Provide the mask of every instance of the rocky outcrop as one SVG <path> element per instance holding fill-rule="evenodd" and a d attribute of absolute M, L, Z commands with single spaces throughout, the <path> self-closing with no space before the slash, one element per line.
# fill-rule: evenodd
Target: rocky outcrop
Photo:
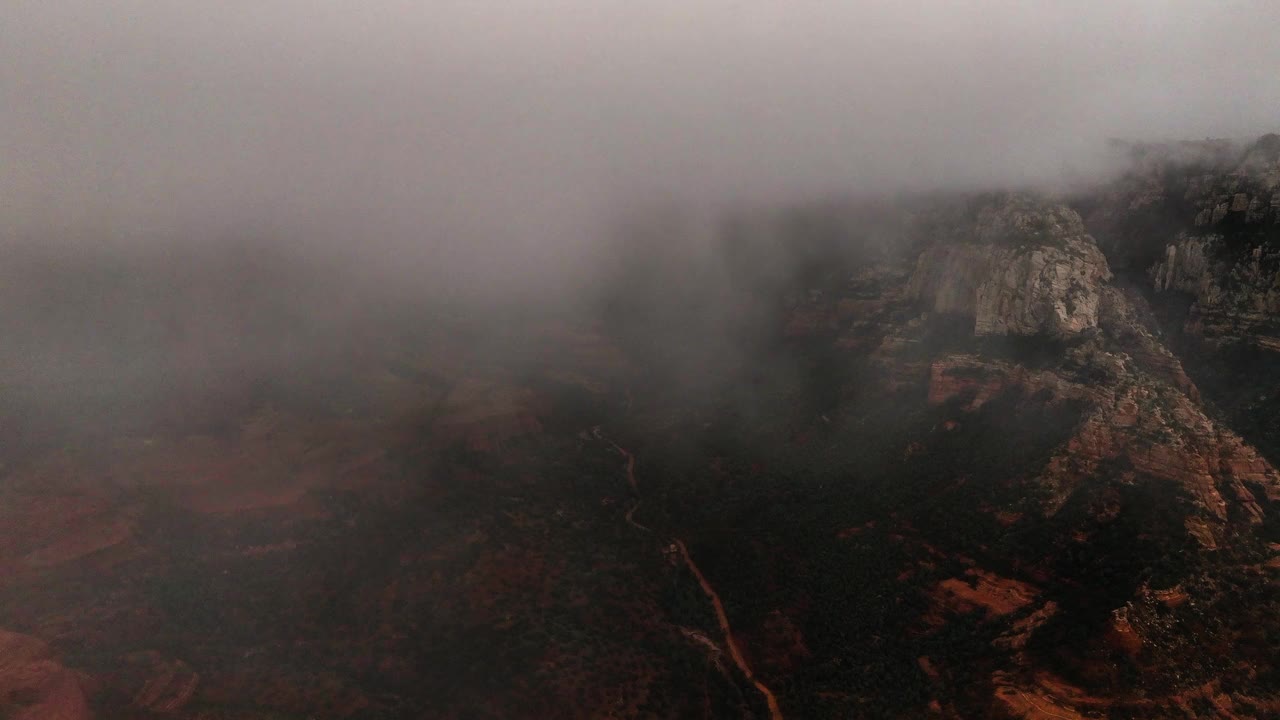
<path fill-rule="evenodd" d="M 84 677 L 60 664 L 47 644 L 36 638 L 0 629 L 0 717 L 16 720 L 87 720 L 92 717 L 84 689 Z"/>
<path fill-rule="evenodd" d="M 1256 334 L 1268 336 L 1262 346 L 1280 348 L 1269 318 L 1280 311 L 1280 254 L 1275 249 L 1280 241 L 1280 135 L 1271 134 L 1245 146 L 1222 140 L 1175 144 L 1141 144 L 1128 146 L 1129 168 L 1119 179 L 1079 203 L 1113 266 L 1146 271 L 1156 292 L 1189 295 L 1194 301 L 1186 329 L 1213 342 L 1247 339 Z"/>
<path fill-rule="evenodd" d="M 973 318 L 975 335 L 1072 335 L 1097 326 L 1101 285 L 1111 277 L 1105 258 L 1085 230 L 1079 216 L 1068 208 L 1017 195 L 982 201 L 967 226 L 937 241 L 920 254 L 910 285 L 910 295 L 933 312 Z"/>
<path fill-rule="evenodd" d="M 1184 234 L 1166 248 L 1164 258 L 1152 266 L 1149 273 L 1156 292 L 1180 292 L 1191 296 L 1194 300 L 1185 327 L 1193 336 L 1215 344 L 1244 341 L 1271 351 L 1280 350 L 1280 328 L 1275 321 L 1280 312 L 1280 253 L 1260 245 L 1239 253 L 1229 250 L 1222 235 L 1195 236 Z"/>
<path fill-rule="evenodd" d="M 963 613 L 973 611 L 980 611 L 989 617 L 1005 616 L 1016 612 L 1034 602 L 1039 593 L 1037 589 L 1024 582 L 1002 577 L 979 569 L 971 569 L 962 577 L 943 580 L 934 589 L 930 595 L 941 611 Z"/>
<path fill-rule="evenodd" d="M 1120 287 L 1112 286 L 1105 289 L 1098 323 L 1118 348 L 1131 357 L 1139 368 L 1171 385 L 1194 401 L 1200 401 L 1200 391 L 1188 375 L 1180 359 L 1171 352 L 1161 339 L 1162 332 L 1159 322 L 1146 299 L 1138 289 L 1130 285 Z"/>
<path fill-rule="evenodd" d="M 1280 237 L 1280 136 L 1272 134 L 1245 146 L 1224 139 L 1170 144 L 1118 144 L 1118 149 L 1126 154 L 1125 172 L 1102 189 L 1094 188 L 1076 202 L 1114 267 L 1142 270 L 1163 259 L 1165 249 L 1182 231 L 1194 235 L 1223 235 L 1232 237 L 1232 244 L 1252 247 Z"/>
<path fill-rule="evenodd" d="M 1271 134 L 1246 145 L 1227 141 L 1128 146 L 1129 164 L 1121 177 L 1075 201 L 1114 268 L 1125 270 L 1125 276 L 1145 285 L 1169 342 L 1229 425 L 1273 461 L 1280 460 L 1280 384 L 1280 330 L 1280 135 Z"/>
<path fill-rule="evenodd" d="M 1201 238 L 1188 238 L 1184 236 L 1176 243 L 1167 246 L 1164 259 L 1152 267 L 1150 274 L 1156 291 L 1176 290 L 1186 292 L 1209 299 L 1219 292 L 1211 274 L 1212 264 L 1205 252 L 1212 241 Z"/>
<path fill-rule="evenodd" d="M 1280 224 L 1280 135 L 1270 134 L 1264 136 L 1243 150 L 1238 163 L 1228 173 L 1217 167 L 1210 172 L 1189 177 L 1184 197 L 1198 208 L 1194 221 L 1196 227 L 1210 227 L 1227 224 Z"/>
<path fill-rule="evenodd" d="M 1075 349 L 1068 363 L 1078 369 L 1076 376 L 1055 370 L 1031 371 L 1017 365 L 965 355 L 948 356 L 934 362 L 930 372 L 929 399 L 935 406 L 959 399 L 961 410 L 971 413 L 993 398 L 1016 388 L 1027 396 L 1043 396 L 1050 402 L 1076 401 L 1086 412 L 1074 434 L 1049 460 L 1033 482 L 1043 497 L 1041 512 L 1053 516 L 1107 466 L 1126 468 L 1126 483 L 1143 482 L 1165 483 L 1192 500 L 1198 511 L 1188 515 L 1185 530 L 1204 547 L 1215 547 L 1232 522 L 1255 524 L 1264 520 L 1262 502 L 1280 500 L 1280 473 L 1231 431 L 1214 423 L 1189 396 L 1143 370 L 1129 355 L 1092 347 Z"/>
<path fill-rule="evenodd" d="M 123 659 L 129 671 L 125 674 L 135 685 L 129 704 L 133 707 L 148 712 L 173 714 L 183 708 L 194 696 L 200 684 L 200 675 L 184 662 L 166 658 L 155 652 L 142 652 Z"/>

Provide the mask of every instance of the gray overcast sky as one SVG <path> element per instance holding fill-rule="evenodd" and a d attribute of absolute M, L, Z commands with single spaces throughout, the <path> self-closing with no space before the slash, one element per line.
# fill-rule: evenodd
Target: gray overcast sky
<path fill-rule="evenodd" d="M 414 250 L 441 268 L 508 263 L 510 271 L 579 246 L 617 206 L 651 195 L 710 202 L 926 186 L 1031 182 L 1090 167 L 1088 157 L 1105 137 L 1165 138 L 1254 135 L 1280 128 L 1280 2 L 1103 2 L 732 0 L 424 0 L 307 1 L 8 0 L 0 12 L 0 234 L 49 242 L 194 241 L 237 234 Z"/>

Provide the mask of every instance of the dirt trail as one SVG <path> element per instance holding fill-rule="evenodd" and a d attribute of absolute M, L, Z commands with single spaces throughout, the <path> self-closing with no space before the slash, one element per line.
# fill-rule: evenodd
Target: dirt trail
<path fill-rule="evenodd" d="M 593 433 L 596 438 L 607 443 L 626 459 L 626 471 L 628 482 L 632 492 L 634 502 L 625 515 L 625 519 L 628 524 L 642 531 L 651 532 L 650 528 L 639 523 L 634 520 L 634 514 L 640 508 L 642 501 L 634 472 L 635 464 L 635 459 L 632 453 L 623 448 L 603 434 L 599 426 L 593 428 Z"/>
<path fill-rule="evenodd" d="M 726 612 L 719 595 L 692 558 L 685 543 L 679 538 L 673 538 L 672 542 L 686 566 L 694 575 L 706 596 L 711 602 L 731 658 L 740 671 L 764 697 L 769 709 L 771 720 L 784 720 L 776 698 L 772 691 L 756 677 L 736 641 Z M 626 469 L 628 482 L 637 501 L 626 514 L 626 521 L 634 527 L 648 532 L 649 528 L 635 522 L 632 517 L 640 505 L 641 499 L 634 471 L 635 459 L 632 453 L 603 435 L 598 426 L 593 432 L 597 438 L 609 444 L 627 460 Z"/>
<path fill-rule="evenodd" d="M 695 563 L 682 540 L 676 537 L 673 541 L 678 549 L 682 558 L 691 572 L 695 575 L 704 592 L 712 603 L 731 658 L 740 670 L 765 698 L 772 720 L 782 720 L 782 715 L 776 698 L 772 692 L 764 683 L 757 679 L 739 648 L 734 636 L 724 607 L 717 593 Z"/>

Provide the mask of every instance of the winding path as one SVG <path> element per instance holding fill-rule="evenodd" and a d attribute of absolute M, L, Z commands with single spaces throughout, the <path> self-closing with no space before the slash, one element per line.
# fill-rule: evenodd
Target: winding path
<path fill-rule="evenodd" d="M 757 678 L 739 647 L 733 633 L 729 619 L 719 595 L 692 558 L 685 543 L 679 538 L 673 538 L 672 542 L 686 566 L 696 578 L 704 593 L 712 604 L 731 659 L 740 671 L 764 697 L 769 709 L 771 720 L 784 720 L 775 694 L 761 681 Z M 633 454 L 605 436 L 597 426 L 592 432 L 597 438 L 609 444 L 626 459 L 626 470 L 628 482 L 636 501 L 625 516 L 627 523 L 648 533 L 650 529 L 634 521 L 633 516 L 636 510 L 640 507 L 641 499 L 635 473 L 635 459 Z"/>
<path fill-rule="evenodd" d="M 651 532 L 650 528 L 638 523 L 634 519 L 634 514 L 642 504 L 642 500 L 634 473 L 635 461 L 634 455 L 604 435 L 599 426 L 593 427 L 593 433 L 596 438 L 607 443 L 623 456 L 627 460 L 626 471 L 629 485 L 634 499 L 634 503 L 625 515 L 626 522 L 637 529 L 647 532 Z"/>

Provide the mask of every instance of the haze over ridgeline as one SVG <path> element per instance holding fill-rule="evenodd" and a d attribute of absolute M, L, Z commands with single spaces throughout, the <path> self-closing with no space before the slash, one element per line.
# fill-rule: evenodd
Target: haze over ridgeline
<path fill-rule="evenodd" d="M 331 718 L 1063 718 L 1280 717 L 1280 49 L 1280 3 L 778 0 L 7 1 L 0 20 L 0 720 Z"/>
<path fill-rule="evenodd" d="M 412 325 L 433 325 L 441 312 L 485 335 L 493 317 L 478 308 L 580 311 L 605 310 L 678 367 L 743 352 L 742 337 L 787 283 L 831 259 L 802 243 L 850 235 L 885 247 L 897 243 L 899 227 L 877 214 L 877 203 L 901 193 L 1083 185 L 1104 177 L 1120 159 L 1107 139 L 1253 138 L 1275 128 L 1280 89 L 1274 34 L 1280 15 L 1275 3 L 1138 2 L 1080 7 L 1004 2 L 869 7 L 841 2 L 572 2 L 565 0 L 315 3 L 281 0 L 246 5 L 134 2 L 19 3 L 4 10 L 0 63 L 0 242 L 8 254 L 0 272 L 1 381 L 11 392 L 5 415 L 26 419 L 47 411 L 100 427 L 85 398 L 150 406 L 183 385 L 207 394 L 224 379 L 293 374 L 379 332 L 370 319 L 391 307 Z M 859 208 L 852 223 L 810 218 L 752 244 L 785 209 L 829 204 Z M 725 255 L 730 235 L 749 251 Z"/>
<path fill-rule="evenodd" d="M 78 253 L 94 248 L 180 246 L 225 242 L 331 249 L 381 275 L 393 270 L 415 287 L 498 295 L 563 288 L 591 274 L 615 218 L 652 205 L 782 204 L 831 195 L 883 194 L 905 189 L 1008 186 L 1078 180 L 1101 170 L 1105 138 L 1170 139 L 1255 136 L 1274 129 L 1280 91 L 1274 35 L 1280 9 L 1272 2 L 976 3 L 876 3 L 659 0 L 645 3 L 556 0 L 321 3 L 280 0 L 252 3 L 74 2 L 18 2 L 5 9 L 0 57 L 0 238 Z"/>

